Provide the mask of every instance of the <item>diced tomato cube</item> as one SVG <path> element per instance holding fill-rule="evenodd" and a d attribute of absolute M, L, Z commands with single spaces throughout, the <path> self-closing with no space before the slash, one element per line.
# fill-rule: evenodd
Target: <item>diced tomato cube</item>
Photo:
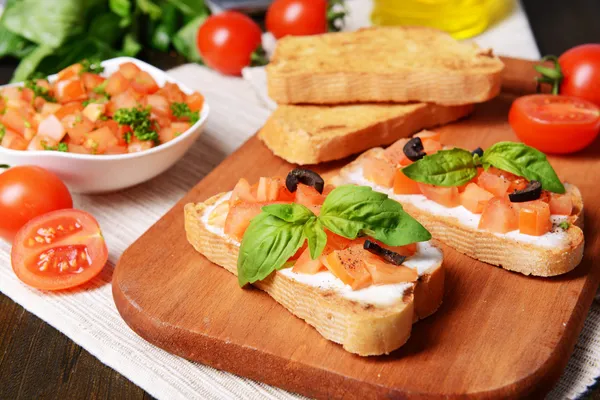
<path fill-rule="evenodd" d="M 482 172 L 477 181 L 477 184 L 482 188 L 493 194 L 495 196 L 502 197 L 506 195 L 511 185 L 511 181 L 494 171 L 490 168 L 489 170 Z"/>
<path fill-rule="evenodd" d="M 163 143 L 167 143 L 175 138 L 174 132 L 171 126 L 169 125 L 170 126 L 165 126 L 160 128 L 158 131 L 159 140 L 161 144 Z"/>
<path fill-rule="evenodd" d="M 295 202 L 303 205 L 309 208 L 314 211 L 312 206 L 318 206 L 322 205 L 325 199 L 325 196 L 321 194 L 314 188 L 310 186 L 299 183 L 296 190 L 295 195 Z"/>
<path fill-rule="evenodd" d="M 190 127 L 191 126 L 189 122 L 173 122 L 171 125 L 173 132 L 174 137 L 176 137 L 186 132 Z"/>
<path fill-rule="evenodd" d="M 91 91 L 103 83 L 106 79 L 103 77 L 99 75 L 92 73 L 86 72 L 81 75 L 81 78 L 85 87 L 87 91 Z"/>
<path fill-rule="evenodd" d="M 29 115 L 26 115 L 12 108 L 8 108 L 1 119 L 2 124 L 8 128 L 18 133 L 23 136 L 26 127 L 30 127 L 32 126 Z"/>
<path fill-rule="evenodd" d="M 66 131 L 63 125 L 59 119 L 53 114 L 51 114 L 41 121 L 39 125 L 37 130 L 38 136 L 40 136 L 51 139 L 58 143 L 62 140 L 66 133 Z"/>
<path fill-rule="evenodd" d="M 474 183 L 469 183 L 463 192 L 459 194 L 460 198 L 461 205 L 473 213 L 480 214 L 482 213 L 485 206 L 490 199 L 494 197 L 493 194 L 480 187 Z"/>
<path fill-rule="evenodd" d="M 131 141 L 128 145 L 128 152 L 131 153 L 138 152 L 150 149 L 150 148 L 154 147 L 154 142 L 150 141 L 141 141 L 134 137 L 132 137 Z"/>
<path fill-rule="evenodd" d="M 80 112 L 66 116 L 61 121 L 70 139 L 74 144 L 78 144 L 83 145 L 87 138 L 86 134 L 93 131 L 95 127 L 93 123 Z"/>
<path fill-rule="evenodd" d="M 68 103 L 74 101 L 79 101 L 87 99 L 87 93 L 82 80 L 77 78 L 72 79 L 57 81 L 55 88 L 56 97 L 59 102 L 63 104 Z"/>
<path fill-rule="evenodd" d="M 81 111 L 82 111 L 84 107 L 83 106 L 81 102 L 71 102 L 61 106 L 58 110 L 53 113 L 57 116 L 57 118 L 61 120 L 68 115 L 72 114 L 76 114 Z"/>
<path fill-rule="evenodd" d="M 83 111 L 83 115 L 90 120 L 90 121 L 95 122 L 103 115 L 106 109 L 106 104 L 90 103 L 85 107 Z"/>
<path fill-rule="evenodd" d="M 335 251 L 331 253 L 322 259 L 325 265 L 332 273 L 346 284 L 350 285 L 354 291 L 369 286 L 372 282 L 371 276 L 365 265 L 364 260 L 370 253 L 362 248 L 360 245 L 354 245 L 343 250 Z"/>
<path fill-rule="evenodd" d="M 107 114 L 113 115 L 116 110 L 123 108 L 133 108 L 138 106 L 138 102 L 134 95 L 130 91 L 126 91 L 120 94 L 113 96 L 107 106 L 106 110 Z"/>
<path fill-rule="evenodd" d="M 18 150 L 26 150 L 28 146 L 28 141 L 24 139 L 21 135 L 11 130 L 6 129 L 5 134 L 0 143 L 1 146 L 9 149 Z"/>
<path fill-rule="evenodd" d="M 113 134 L 111 130 L 107 127 L 102 127 L 104 128 L 97 129 L 86 134 L 85 133 L 85 138 L 82 144 L 94 154 L 104 154 L 109 147 L 116 146 L 118 145 L 118 140 Z"/>
<path fill-rule="evenodd" d="M 2 89 L 1 93 L 3 98 L 7 101 L 12 100 L 20 100 L 22 99 L 22 95 L 21 88 L 16 86 L 10 86 Z"/>
<path fill-rule="evenodd" d="M 58 73 L 58 79 L 59 81 L 64 80 L 66 80 L 78 77 L 81 73 L 83 69 L 83 65 L 79 63 L 76 63 L 62 70 Z"/>
<path fill-rule="evenodd" d="M 87 148 L 81 145 L 70 143 L 68 143 L 68 152 L 72 153 L 81 154 L 92 154 L 92 152 Z"/>
<path fill-rule="evenodd" d="M 484 207 L 478 227 L 491 232 L 502 233 L 513 231 L 519 228 L 519 218 L 517 209 L 506 197 L 494 197 L 488 201 L 487 205 Z"/>
<path fill-rule="evenodd" d="M 261 177 L 259 180 L 257 189 L 256 200 L 259 202 L 273 202 L 277 200 L 280 190 L 283 185 L 280 179 L 274 178 Z"/>
<path fill-rule="evenodd" d="M 301 254 L 294 264 L 292 271 L 296 273 L 313 274 L 325 270 L 325 265 L 321 262 L 321 258 L 319 256 L 316 260 L 312 260 L 310 256 L 310 251 L 307 247 Z"/>
<path fill-rule="evenodd" d="M 428 155 L 434 154 L 435 153 L 442 149 L 442 146 L 440 142 L 430 139 L 423 139 L 422 142 L 424 150 L 424 152 Z"/>
<path fill-rule="evenodd" d="M 229 202 L 230 208 L 240 202 L 245 202 L 249 203 L 256 202 L 256 192 L 253 193 L 251 186 L 247 180 L 241 177 L 237 183 L 234 188 L 231 196 Z"/>
<path fill-rule="evenodd" d="M 170 82 L 166 82 L 164 86 L 155 93 L 160 95 L 166 97 L 170 103 L 177 102 L 185 102 L 187 96 L 181 90 L 178 85 Z"/>
<path fill-rule="evenodd" d="M 31 104 L 33 102 L 35 95 L 34 91 L 32 89 L 28 88 L 23 88 L 21 92 L 21 99 Z"/>
<path fill-rule="evenodd" d="M 535 236 L 540 236 L 550 231 L 552 227 L 552 223 L 550 219 L 550 209 L 548 203 L 538 200 L 527 202 L 519 203 L 519 231 L 524 234 Z"/>
<path fill-rule="evenodd" d="M 550 196 L 549 205 L 550 213 L 553 215 L 571 215 L 573 208 L 573 201 L 571 193 L 561 194 L 551 193 Z"/>
<path fill-rule="evenodd" d="M 398 168 L 395 173 L 393 186 L 395 194 L 421 194 L 421 192 L 417 182 L 409 178 L 403 173 L 401 168 Z"/>
<path fill-rule="evenodd" d="M 400 165 L 404 166 L 412 163 L 406 156 L 403 150 L 404 147 L 409 140 L 409 139 L 404 138 L 400 139 L 387 148 L 384 152 L 385 158 L 395 165 Z"/>
<path fill-rule="evenodd" d="M 159 95 L 155 94 L 153 95 L 148 95 L 145 100 L 145 104 L 151 107 L 151 112 L 155 115 L 169 118 L 171 114 L 170 106 L 168 101 L 166 97 Z"/>
<path fill-rule="evenodd" d="M 35 137 L 37 133 L 36 129 L 30 127 L 26 127 L 24 131 L 24 132 L 23 136 L 25 140 L 30 141 Z"/>
<path fill-rule="evenodd" d="M 110 96 L 114 96 L 119 94 L 125 92 L 130 85 L 129 82 L 121 72 L 117 71 L 110 76 L 107 81 L 106 85 L 105 90 Z"/>
<path fill-rule="evenodd" d="M 137 74 L 133 78 L 130 83 L 133 89 L 140 93 L 147 94 L 151 94 L 156 92 L 160 88 L 156 82 L 153 78 L 147 71 L 142 71 Z"/>
<path fill-rule="evenodd" d="M 392 187 L 394 183 L 394 179 L 396 172 L 396 166 L 385 158 L 381 158 L 373 155 L 365 157 L 362 161 L 363 171 L 364 177 L 375 184 L 388 188 Z"/>
<path fill-rule="evenodd" d="M 256 203 L 240 202 L 229 208 L 224 227 L 224 233 L 238 241 L 242 240 L 243 236 L 251 221 L 255 217 L 261 212 L 261 208 L 267 204 L 263 203 Z"/>
<path fill-rule="evenodd" d="M 458 189 L 457 187 L 444 187 L 431 185 L 422 183 L 418 183 L 419 188 L 421 192 L 427 198 L 433 201 L 446 207 L 452 208 L 460 205 L 460 201 Z"/>
<path fill-rule="evenodd" d="M 130 62 L 122 63 L 119 67 L 119 71 L 126 79 L 131 80 L 141 71 L 139 67 L 137 67 L 134 63 Z"/>
<path fill-rule="evenodd" d="M 190 110 L 194 112 L 202 110 L 204 102 L 204 98 L 201 94 L 197 92 L 193 92 L 192 94 L 186 96 L 186 104 L 189 106 Z"/>
<path fill-rule="evenodd" d="M 417 270 L 402 265 L 398 266 L 385 262 L 382 258 L 370 253 L 365 256 L 363 261 L 372 279 L 374 285 L 378 285 L 391 284 L 405 282 L 415 282 L 418 278 L 418 274 Z"/>
<path fill-rule="evenodd" d="M 108 147 L 104 154 L 127 154 L 128 152 L 128 147 L 125 145 L 115 145 L 117 146 L 112 146 Z"/>

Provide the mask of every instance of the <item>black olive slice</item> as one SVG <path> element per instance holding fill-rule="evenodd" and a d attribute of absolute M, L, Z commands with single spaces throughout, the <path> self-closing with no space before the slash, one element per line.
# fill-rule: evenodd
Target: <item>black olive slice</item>
<path fill-rule="evenodd" d="M 414 137 L 407 142 L 403 147 L 403 151 L 407 158 L 412 161 L 417 161 L 423 158 L 426 154 L 424 150 L 423 144 L 420 137 Z"/>
<path fill-rule="evenodd" d="M 289 173 L 286 178 L 286 185 L 287 189 L 291 192 L 296 192 L 298 183 L 302 183 L 309 186 L 315 188 L 321 195 L 324 189 L 324 180 L 320 175 L 313 171 L 305 169 L 296 168 Z"/>
<path fill-rule="evenodd" d="M 540 182 L 535 180 L 531 180 L 526 187 L 522 190 L 516 190 L 512 193 L 508 195 L 511 202 L 517 203 L 531 201 L 539 199 L 541 196 L 542 191 L 542 187 Z"/>
<path fill-rule="evenodd" d="M 363 248 L 368 251 L 376 255 L 381 257 L 388 262 L 397 265 L 401 265 L 405 261 L 407 257 L 399 254 L 390 250 L 384 248 L 373 242 L 367 239 L 364 243 Z"/>
<path fill-rule="evenodd" d="M 483 157 L 484 152 L 482 148 L 480 147 L 478 147 L 470 153 L 473 155 L 477 154 L 479 157 Z"/>

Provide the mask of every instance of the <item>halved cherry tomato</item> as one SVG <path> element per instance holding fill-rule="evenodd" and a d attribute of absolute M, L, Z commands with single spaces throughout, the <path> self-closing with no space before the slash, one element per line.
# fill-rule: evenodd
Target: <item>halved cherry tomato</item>
<path fill-rule="evenodd" d="M 100 272 L 106 263 L 108 256 L 108 251 L 98 223 L 90 214 L 79 210 L 71 209 L 55 211 L 36 217 L 23 226 L 16 235 L 11 254 L 11 261 L 13 269 L 19 279 L 28 285 L 43 290 L 59 290 L 78 286 L 90 280 Z"/>
<path fill-rule="evenodd" d="M 56 175 L 44 169 L 34 166 L 16 166 L 8 169 L 0 175 L 0 236 L 10 242 L 18 230 L 31 219 L 45 213 L 60 209 L 71 208 L 73 204 L 71 196 L 66 186 Z"/>
<path fill-rule="evenodd" d="M 584 148 L 593 142 L 600 131 L 600 108 L 589 101 L 573 97 L 538 94 L 521 97 L 514 101 L 509 113 L 509 123 L 521 141 L 544 152 L 560 154 L 576 152 Z"/>

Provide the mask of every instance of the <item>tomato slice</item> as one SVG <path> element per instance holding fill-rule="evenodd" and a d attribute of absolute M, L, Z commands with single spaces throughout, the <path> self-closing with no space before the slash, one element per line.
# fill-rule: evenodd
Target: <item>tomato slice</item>
<path fill-rule="evenodd" d="M 576 152 L 592 143 L 600 131 L 600 108 L 588 101 L 574 97 L 536 94 L 521 97 L 514 101 L 509 113 L 509 123 L 519 138 L 526 144 L 534 147 L 544 152 L 560 154 Z"/>
<path fill-rule="evenodd" d="M 11 259 L 13 269 L 19 279 L 29 286 L 44 290 L 59 290 L 78 286 L 90 280 L 100 272 L 106 263 L 108 255 L 108 251 L 98 223 L 90 214 L 76 209 L 68 209 L 55 211 L 36 217 L 23 226 L 16 235 L 12 248 Z"/>

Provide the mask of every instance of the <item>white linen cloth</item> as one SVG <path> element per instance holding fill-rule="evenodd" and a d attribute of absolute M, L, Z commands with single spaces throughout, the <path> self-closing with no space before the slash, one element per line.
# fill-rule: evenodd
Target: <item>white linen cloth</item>
<path fill-rule="evenodd" d="M 270 113 L 257 99 L 251 86 L 240 78 L 224 77 L 201 66 L 187 65 L 169 71 L 174 77 L 204 94 L 211 107 L 211 113 L 204 133 L 186 156 L 169 171 L 149 182 L 121 192 L 102 196 L 74 196 L 75 206 L 91 213 L 99 220 L 110 251 L 109 264 L 87 289 L 53 293 L 43 293 L 25 286 L 15 276 L 10 265 L 10 245 L 0 241 L 0 291 L 66 335 L 104 363 L 114 369 L 158 399 L 292 399 L 300 396 L 174 356 L 148 343 L 131 331 L 118 314 L 113 301 L 110 282 L 114 265 L 125 249 L 167 211 L 190 189 L 213 168 L 259 129 Z M 548 398 L 554 399 L 574 398 L 583 393 L 600 373 L 600 305 L 593 303 L 578 343 L 562 378 Z M 538 54 L 524 15 L 518 13 L 505 21 L 512 27 L 505 29 L 503 24 L 494 27 L 503 35 L 513 35 L 502 38 L 487 33 L 481 38 L 491 35 L 489 43 L 513 43 L 505 47 L 494 45 L 499 54 L 537 58 Z M 352 1 L 351 7 L 360 2 Z"/>

